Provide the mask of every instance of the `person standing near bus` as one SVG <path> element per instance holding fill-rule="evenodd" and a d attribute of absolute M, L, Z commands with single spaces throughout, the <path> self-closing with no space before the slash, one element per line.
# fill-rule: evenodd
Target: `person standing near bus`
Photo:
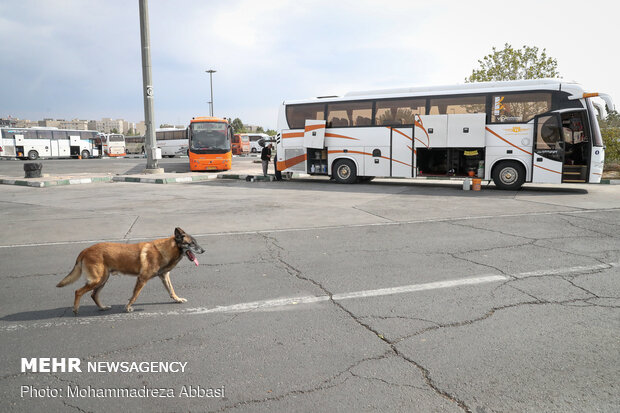
<path fill-rule="evenodd" d="M 269 144 L 263 148 L 261 152 L 261 158 L 262 162 L 263 174 L 266 178 L 268 170 L 268 166 L 271 158 L 271 152 L 272 144 Z"/>

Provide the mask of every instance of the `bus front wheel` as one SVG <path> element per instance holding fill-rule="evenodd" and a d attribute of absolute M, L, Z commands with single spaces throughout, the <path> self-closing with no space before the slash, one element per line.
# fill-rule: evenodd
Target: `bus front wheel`
<path fill-rule="evenodd" d="M 39 155 L 37 151 L 36 150 L 32 150 L 28 152 L 28 159 L 31 160 L 35 160 L 39 158 Z"/>
<path fill-rule="evenodd" d="M 347 184 L 355 183 L 357 180 L 357 174 L 356 167 L 353 161 L 347 159 L 337 160 L 334 165 L 333 172 L 333 177 L 338 183 Z"/>
<path fill-rule="evenodd" d="M 525 181 L 525 169 L 521 163 L 514 161 L 504 161 L 493 167 L 492 176 L 494 182 L 498 189 L 507 190 L 519 190 Z"/>
<path fill-rule="evenodd" d="M 88 150 L 83 150 L 81 154 L 81 158 L 83 159 L 87 159 L 90 158 L 90 154 Z"/>

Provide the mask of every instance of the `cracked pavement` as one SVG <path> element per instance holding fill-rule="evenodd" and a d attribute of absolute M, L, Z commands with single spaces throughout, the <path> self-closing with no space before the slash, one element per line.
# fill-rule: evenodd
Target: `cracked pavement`
<path fill-rule="evenodd" d="M 605 185 L 528 187 L 516 193 L 485 188 L 480 194 L 461 191 L 457 185 L 390 181 L 348 186 L 312 180 L 268 183 L 225 181 L 180 185 L 159 185 L 120 183 L 45 189 L 10 187 L 0 194 L 1 213 L 10 230 L 0 234 L 0 363 L 0 395 L 3 411 L 104 411 L 117 410 L 246 412 L 301 411 L 549 412 L 618 411 L 620 304 L 620 188 Z M 80 317 L 73 317 L 69 309 L 76 284 L 59 290 L 53 286 L 70 270 L 79 251 L 96 241 L 134 242 L 170 235 L 175 225 L 186 229 L 207 249 L 198 268 L 184 259 L 170 275 L 175 289 L 188 303 L 173 304 L 159 282 L 149 281 L 129 315 L 122 311 L 135 282 L 131 277 L 112 277 L 100 295 L 111 311 L 98 312 L 88 295 L 83 296 Z M 94 361 L 187 361 L 186 373 L 21 373 L 20 357 L 79 357 L 83 364 Z M 65 388 L 69 386 L 108 388 L 144 386 L 174 388 L 176 398 L 128 398 L 20 397 L 20 387 Z M 496 275 L 499 281 L 385 293 L 384 289 L 423 285 Z M 185 386 L 226 387 L 224 398 L 179 397 L 179 388 Z M 250 306 L 279 299 L 287 305 Z"/>

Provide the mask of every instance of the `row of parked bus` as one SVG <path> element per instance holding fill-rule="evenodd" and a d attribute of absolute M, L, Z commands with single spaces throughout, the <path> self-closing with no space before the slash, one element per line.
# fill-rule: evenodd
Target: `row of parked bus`
<path fill-rule="evenodd" d="M 0 131 L 0 158 L 13 158 L 35 160 L 41 158 L 79 158 L 84 159 L 93 157 L 112 156 L 122 156 L 126 155 L 124 135 L 120 134 L 105 134 L 94 131 L 59 129 L 55 128 L 24 128 L 2 127 Z"/>
<path fill-rule="evenodd" d="M 611 97 L 605 94 L 588 92 L 576 83 L 557 79 L 540 79 L 519 81 L 474 83 L 465 85 L 352 92 L 340 97 L 329 96 L 297 101 L 284 101 L 280 107 L 276 140 L 276 173 L 304 173 L 329 176 L 339 183 L 367 182 L 375 177 L 466 177 L 471 176 L 494 181 L 498 188 L 518 190 L 524 182 L 543 183 L 599 183 L 602 177 L 605 148 L 597 118 L 605 112 L 598 99 L 603 100 L 608 110 L 615 110 Z M 188 128 L 158 130 L 156 138 L 164 157 L 188 153 L 191 171 L 231 169 L 232 155 L 260 151 L 260 139 L 268 136 L 263 134 L 235 134 L 227 118 L 199 117 L 191 120 Z M 42 156 L 60 156 L 87 157 L 105 153 L 113 155 L 113 136 L 84 131 L 3 128 L 0 155 L 33 159 Z M 145 151 L 144 143 L 128 141 L 129 151 Z"/>
<path fill-rule="evenodd" d="M 156 129 L 156 137 L 157 147 L 161 149 L 162 157 L 173 157 L 183 155 L 188 155 L 188 128 L 168 128 L 166 129 Z M 262 148 L 259 144 L 259 140 L 269 138 L 269 136 L 263 133 L 244 133 L 240 134 L 233 134 L 231 145 L 231 150 L 233 155 L 244 155 L 254 153 L 260 153 Z M 127 152 L 129 154 L 145 154 L 145 140 L 144 136 L 129 136 L 125 137 Z"/>

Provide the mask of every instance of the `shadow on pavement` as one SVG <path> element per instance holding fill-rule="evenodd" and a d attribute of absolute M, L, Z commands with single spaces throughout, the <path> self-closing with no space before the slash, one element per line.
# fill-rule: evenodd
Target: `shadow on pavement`
<path fill-rule="evenodd" d="M 560 195 L 572 195 L 587 194 L 588 190 L 584 188 L 564 187 L 538 187 L 526 185 L 517 191 L 500 190 L 491 184 L 483 186 L 481 191 L 464 191 L 460 182 L 407 181 L 397 182 L 392 181 L 388 182 L 379 180 L 367 183 L 359 183 L 347 185 L 338 184 L 328 178 L 296 178 L 291 180 L 265 182 L 261 181 L 253 182 L 225 180 L 195 182 L 191 185 L 231 185 L 252 187 L 257 189 L 296 190 L 327 192 L 356 193 L 384 193 L 389 195 L 398 194 L 475 198 L 483 197 L 504 198 L 513 198 L 519 195 L 537 196 Z"/>
<path fill-rule="evenodd" d="M 71 305 L 59 308 L 19 312 L 14 314 L 10 314 L 0 318 L 0 321 L 10 322 L 31 321 L 36 321 L 49 320 L 61 318 L 74 318 Z M 93 304 L 89 304 L 80 306 L 78 317 L 83 317 L 94 318 L 108 315 L 125 314 L 125 305 L 111 305 L 111 309 L 105 311 L 101 311 Z M 145 310 L 141 307 L 157 305 L 158 306 L 170 304 L 172 306 L 179 306 L 177 302 L 166 301 L 164 302 L 142 303 L 133 304 L 134 312 L 140 312 Z"/>

